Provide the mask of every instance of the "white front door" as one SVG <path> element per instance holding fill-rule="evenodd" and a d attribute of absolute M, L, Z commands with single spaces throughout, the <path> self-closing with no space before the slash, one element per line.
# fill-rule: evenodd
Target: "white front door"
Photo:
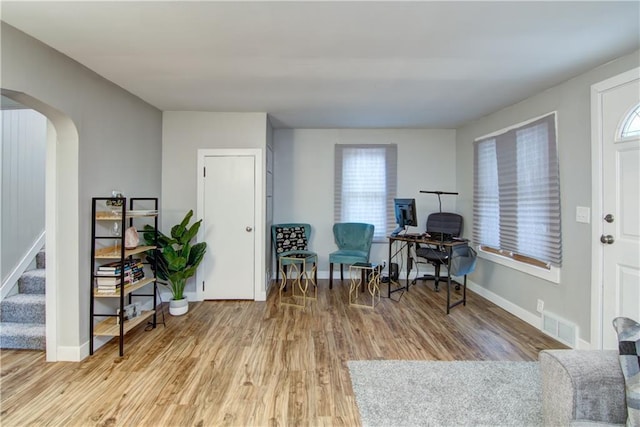
<path fill-rule="evenodd" d="M 601 294 L 601 348 L 610 349 L 617 349 L 617 337 L 611 321 L 618 316 L 625 316 L 640 321 L 640 135 L 622 136 L 622 128 L 630 112 L 637 108 L 640 102 L 640 80 L 638 70 L 634 73 L 628 74 L 628 78 L 617 81 L 610 87 L 600 91 L 601 151 L 602 170 L 601 183 L 601 205 L 597 211 L 601 217 L 594 217 L 595 225 L 600 231 L 597 243 L 602 257 Z"/>
<path fill-rule="evenodd" d="M 255 196 L 256 188 L 255 171 L 256 157 L 251 155 L 213 155 L 204 157 L 203 202 L 203 237 L 208 246 L 203 263 L 203 299 L 255 299 L 255 247 L 256 243 L 255 222 Z"/>

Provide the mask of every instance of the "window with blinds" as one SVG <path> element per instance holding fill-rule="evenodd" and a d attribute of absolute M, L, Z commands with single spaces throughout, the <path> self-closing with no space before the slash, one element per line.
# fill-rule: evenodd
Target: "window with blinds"
<path fill-rule="evenodd" d="M 393 200 L 396 196 L 397 176 L 397 148 L 396 144 L 382 145 L 357 145 L 335 144 L 335 161 L 334 218 L 335 222 L 360 222 L 373 224 L 375 228 L 374 237 L 374 242 L 386 241 L 386 236 L 393 230 L 395 223 L 393 208 Z"/>
<path fill-rule="evenodd" d="M 482 249 L 544 268 L 560 267 L 562 262 L 559 170 L 556 139 L 556 114 L 552 113 L 543 117 L 476 140 L 474 148 L 474 213 L 473 238 Z"/>

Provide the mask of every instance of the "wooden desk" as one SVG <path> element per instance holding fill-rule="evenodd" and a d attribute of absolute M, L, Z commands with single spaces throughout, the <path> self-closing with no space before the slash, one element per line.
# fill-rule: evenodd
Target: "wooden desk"
<path fill-rule="evenodd" d="M 410 250 L 413 245 L 419 243 L 427 245 L 436 245 L 445 247 L 448 251 L 447 276 L 447 314 L 449 314 L 450 309 L 460 304 L 466 305 L 466 281 L 464 286 L 462 299 L 451 303 L 451 276 L 450 272 L 451 266 L 451 248 L 458 245 L 466 245 L 469 243 L 465 240 L 456 240 L 444 241 L 436 240 L 420 235 L 399 235 L 395 236 L 388 236 L 389 242 L 389 250 L 388 265 L 391 270 L 391 264 L 394 258 L 401 254 L 406 247 L 407 260 L 406 279 L 405 287 L 401 286 L 392 290 L 392 283 L 400 284 L 392 280 L 391 275 L 389 275 L 389 279 L 388 298 L 393 293 L 399 291 L 409 291 L 410 282 L 409 277 L 412 267 L 411 251 Z M 393 244 L 396 242 L 401 242 L 402 246 L 393 253 Z"/>

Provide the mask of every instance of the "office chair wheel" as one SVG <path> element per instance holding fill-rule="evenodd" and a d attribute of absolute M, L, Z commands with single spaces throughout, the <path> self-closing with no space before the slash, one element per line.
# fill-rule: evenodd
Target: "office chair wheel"
<path fill-rule="evenodd" d="M 416 279 L 414 279 L 411 283 L 411 285 L 415 285 L 416 283 Z"/>
<path fill-rule="evenodd" d="M 434 287 L 434 291 L 437 292 L 439 292 L 439 285 L 435 285 Z"/>
<path fill-rule="evenodd" d="M 456 284 L 455 289 L 456 290 L 460 290 L 461 288 L 460 284 Z"/>

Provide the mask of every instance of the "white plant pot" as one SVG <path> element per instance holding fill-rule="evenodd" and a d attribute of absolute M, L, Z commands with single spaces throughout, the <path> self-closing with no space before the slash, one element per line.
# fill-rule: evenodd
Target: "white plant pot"
<path fill-rule="evenodd" d="M 183 315 L 187 313 L 189 307 L 187 298 L 184 298 L 180 300 L 175 300 L 171 299 L 169 306 L 169 313 L 174 316 L 178 316 Z"/>

